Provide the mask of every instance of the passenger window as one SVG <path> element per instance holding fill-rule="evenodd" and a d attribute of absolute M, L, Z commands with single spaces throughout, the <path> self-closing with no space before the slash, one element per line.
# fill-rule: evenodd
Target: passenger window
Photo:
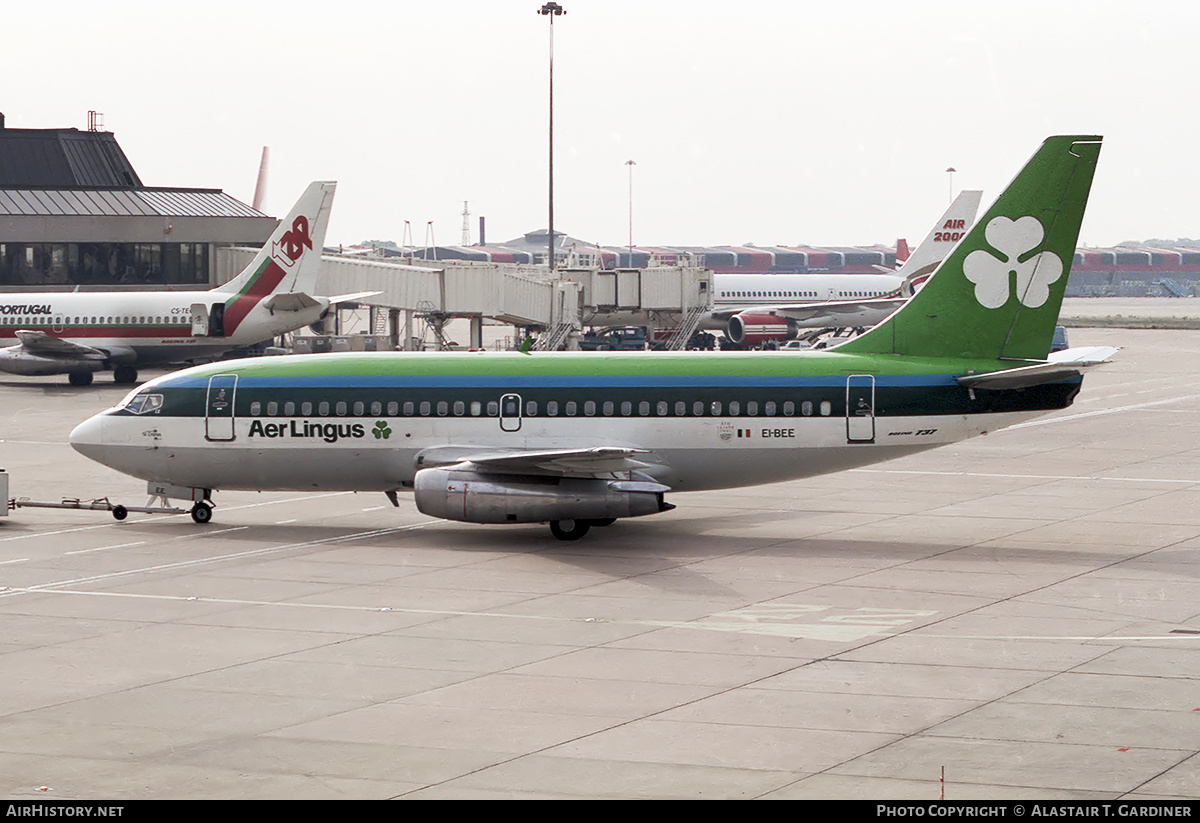
<path fill-rule="evenodd" d="M 431 409 L 431 405 L 430 401 L 422 401 L 419 405 L 419 412 L 420 416 L 429 416 Z"/>
<path fill-rule="evenodd" d="M 575 401 L 567 401 L 565 407 L 565 412 L 567 416 L 576 416 L 577 412 L 577 405 Z"/>
<path fill-rule="evenodd" d="M 525 415 L 531 417 L 537 415 L 538 405 L 536 401 L 527 401 L 525 411 Z"/>
<path fill-rule="evenodd" d="M 747 404 L 747 415 L 752 416 L 758 416 L 758 401 L 749 401 Z"/>
<path fill-rule="evenodd" d="M 783 414 L 786 416 L 794 416 L 795 412 L 795 403 L 792 401 L 785 401 L 783 408 Z"/>
<path fill-rule="evenodd" d="M 250 416 L 259 416 L 261 413 L 261 401 L 253 401 L 250 405 Z"/>
<path fill-rule="evenodd" d="M 310 416 L 312 413 L 312 403 L 309 401 L 304 401 L 301 406 L 301 414 L 304 416 Z"/>
<path fill-rule="evenodd" d="M 294 401 L 286 401 L 284 405 L 284 416 L 294 416 L 295 410 L 295 405 Z"/>
<path fill-rule="evenodd" d="M 548 416 L 557 416 L 558 412 L 558 402 L 553 400 L 547 402 L 546 412 Z"/>
<path fill-rule="evenodd" d="M 644 401 L 639 401 L 638 408 L 638 414 L 641 416 L 646 416 L 650 414 L 650 402 L 642 400 Z"/>
<path fill-rule="evenodd" d="M 821 416 L 829 416 L 831 413 L 831 401 L 822 401 L 820 405 L 820 412 Z"/>
<path fill-rule="evenodd" d="M 621 413 L 623 416 L 627 416 L 631 415 L 632 411 L 632 405 L 631 401 L 622 401 L 621 406 Z"/>
<path fill-rule="evenodd" d="M 438 401 L 436 408 L 438 416 L 446 416 L 449 411 L 449 406 L 448 401 Z"/>
<path fill-rule="evenodd" d="M 278 416 L 278 403 L 275 401 L 269 401 L 267 405 L 267 416 Z"/>
<path fill-rule="evenodd" d="M 482 403 L 479 401 L 472 401 L 470 407 L 470 412 L 471 416 L 480 416 L 482 413 Z"/>
<path fill-rule="evenodd" d="M 729 406 L 729 415 L 736 416 L 740 414 L 740 405 L 739 401 L 730 401 Z"/>
<path fill-rule="evenodd" d="M 347 403 L 344 401 L 338 401 L 335 407 L 337 416 L 345 416 L 348 410 Z"/>
<path fill-rule="evenodd" d="M 687 407 L 685 401 L 677 401 L 675 404 L 675 416 L 686 416 L 686 411 Z"/>
<path fill-rule="evenodd" d="M 378 416 L 382 414 L 382 403 L 379 401 L 372 401 L 370 411 L 371 416 Z M 355 413 L 361 413 L 360 411 Z"/>
<path fill-rule="evenodd" d="M 363 401 L 356 401 L 353 405 L 353 416 L 359 416 L 363 415 L 364 411 L 364 405 Z M 378 405 L 377 403 L 374 405 Z"/>
<path fill-rule="evenodd" d="M 453 407 L 453 412 L 455 416 L 463 416 L 465 413 L 465 405 L 464 401 L 459 400 L 454 402 Z"/>
<path fill-rule="evenodd" d="M 414 403 L 411 401 L 406 401 L 403 405 L 403 410 L 402 412 L 404 416 L 412 416 L 414 413 Z"/>
<path fill-rule="evenodd" d="M 318 416 L 324 417 L 328 415 L 330 410 L 330 406 L 328 401 L 321 401 L 318 405 Z"/>
<path fill-rule="evenodd" d="M 712 416 L 722 416 L 722 401 L 712 401 L 710 405 L 710 412 Z"/>
<path fill-rule="evenodd" d="M 776 401 L 766 401 L 764 408 L 764 414 L 767 416 L 775 416 L 776 412 Z"/>
<path fill-rule="evenodd" d="M 499 416 L 499 405 L 498 401 L 493 400 L 488 402 L 487 407 L 487 415 L 493 417 Z"/>
<path fill-rule="evenodd" d="M 656 407 L 656 412 L 657 416 L 667 416 L 669 413 L 669 404 L 665 401 L 658 401 Z"/>
<path fill-rule="evenodd" d="M 692 408 L 692 412 L 694 416 L 704 416 L 704 405 L 703 401 L 695 401 Z"/>
<path fill-rule="evenodd" d="M 803 416 L 811 416 L 813 413 L 813 403 L 810 401 L 803 401 L 801 405 L 801 412 Z"/>
<path fill-rule="evenodd" d="M 587 416 L 594 416 L 596 411 L 596 406 L 595 401 L 588 400 L 584 404 L 584 414 Z"/>
<path fill-rule="evenodd" d="M 397 416 L 399 409 L 399 405 L 397 401 L 389 401 L 387 408 L 387 414 L 390 416 Z"/>

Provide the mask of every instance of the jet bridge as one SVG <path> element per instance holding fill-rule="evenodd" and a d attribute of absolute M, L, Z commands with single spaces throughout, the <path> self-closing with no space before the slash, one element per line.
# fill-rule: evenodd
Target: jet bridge
<path fill-rule="evenodd" d="M 390 335 L 394 345 L 412 344 L 414 322 L 424 322 L 437 331 L 450 319 L 463 318 L 471 320 L 471 348 L 480 348 L 484 318 L 539 333 L 541 349 L 572 348 L 573 334 L 588 326 L 650 326 L 653 330 L 673 332 L 680 349 L 712 302 L 712 272 L 692 265 L 635 269 L 565 268 L 550 273 L 543 267 L 530 265 L 385 259 L 325 254 L 319 287 L 322 295 L 379 292 L 356 303 L 372 308 L 372 332 Z M 237 247 L 217 249 L 217 282 L 227 282 L 249 262 L 256 250 Z"/>

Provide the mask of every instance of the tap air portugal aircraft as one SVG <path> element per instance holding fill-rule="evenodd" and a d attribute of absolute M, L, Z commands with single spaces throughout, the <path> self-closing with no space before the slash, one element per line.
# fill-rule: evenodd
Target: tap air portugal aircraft
<path fill-rule="evenodd" d="M 723 331 L 737 345 L 759 346 L 773 341 L 777 343 L 798 337 L 800 329 L 873 326 L 901 306 L 931 274 L 972 225 L 979 206 L 982 191 L 962 191 L 913 253 L 897 270 L 874 274 L 717 274 L 713 275 L 714 309 L 701 321 L 700 329 Z"/>
<path fill-rule="evenodd" d="M 80 424 L 69 436 L 74 448 L 91 459 L 148 481 L 152 495 L 192 500 L 194 521 L 209 522 L 214 489 L 383 491 L 396 505 L 398 491 L 412 491 L 418 510 L 436 518 L 487 524 L 549 522 L 553 535 L 568 541 L 615 520 L 667 511 L 666 493 L 749 486 L 850 469 L 952 443 L 1068 407 L 1081 388 L 1081 370 L 1107 360 L 1115 348 L 1071 349 L 1049 358 L 1051 342 L 1101 143 L 1099 136 L 1052 136 L 913 298 L 874 329 L 833 349 L 801 352 L 483 353 L 358 353 L 238 360 L 196 367 L 150 380 L 117 405 Z"/>
<path fill-rule="evenodd" d="M 247 268 L 229 283 L 210 291 L 25 293 L 0 295 L 0 341 L 16 339 L 16 344 L 0 349 L 0 371 L 24 375 L 68 374 L 72 385 L 90 385 L 95 371 L 113 369 L 115 383 L 136 383 L 138 367 L 209 356 L 262 341 L 317 321 L 333 303 L 366 295 L 350 295 L 334 298 L 314 297 L 322 249 L 336 182 L 313 182 Z"/>

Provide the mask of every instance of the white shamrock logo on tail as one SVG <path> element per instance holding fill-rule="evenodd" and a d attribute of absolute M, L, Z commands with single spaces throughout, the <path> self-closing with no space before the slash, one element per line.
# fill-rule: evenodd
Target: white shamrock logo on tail
<path fill-rule="evenodd" d="M 1010 275 L 1016 274 L 1016 291 L 1019 301 L 1030 308 L 1041 307 L 1049 299 L 1049 286 L 1062 276 L 1064 267 L 1060 258 L 1052 252 L 1044 251 L 1023 262 L 1018 258 L 1040 245 L 1044 237 L 1044 229 L 1040 222 L 1032 216 L 1024 216 L 1014 221 L 1005 217 L 996 217 L 986 225 L 985 235 L 989 244 L 1007 258 L 1002 260 L 986 250 L 971 251 L 963 263 L 964 274 L 975 286 L 975 297 L 986 308 L 994 309 L 1003 306 L 1009 299 Z"/>

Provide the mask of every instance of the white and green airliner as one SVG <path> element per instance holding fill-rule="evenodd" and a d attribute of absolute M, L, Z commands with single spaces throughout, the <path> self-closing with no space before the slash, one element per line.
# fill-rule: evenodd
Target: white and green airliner
<path fill-rule="evenodd" d="M 78 425 L 69 438 L 77 451 L 114 469 L 147 480 L 154 495 L 192 500 L 195 521 L 208 522 L 215 490 L 341 490 L 413 493 L 420 512 L 449 520 L 492 524 L 546 522 L 560 539 L 579 539 L 593 526 L 669 510 L 668 493 L 747 486 L 806 477 L 870 464 L 965 439 L 1068 407 L 1080 390 L 1083 369 L 1106 360 L 1114 349 L 1067 350 L 1050 357 L 1050 346 L 1101 143 L 1099 136 L 1061 136 L 1049 138 L 916 296 L 869 332 L 828 351 L 730 353 L 355 353 L 227 361 L 166 375 L 140 386 L 118 405 Z"/>

